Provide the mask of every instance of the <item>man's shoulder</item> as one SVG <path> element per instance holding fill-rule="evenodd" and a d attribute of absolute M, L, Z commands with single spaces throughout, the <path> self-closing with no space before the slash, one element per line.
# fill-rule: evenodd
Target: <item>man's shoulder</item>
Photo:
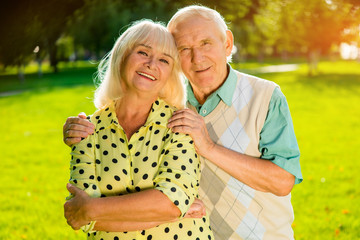
<path fill-rule="evenodd" d="M 246 81 L 248 81 L 251 85 L 256 86 L 260 86 L 258 87 L 265 86 L 271 86 L 276 87 L 278 86 L 275 82 L 268 80 L 252 75 L 234 70 L 235 73 L 239 82 Z"/>

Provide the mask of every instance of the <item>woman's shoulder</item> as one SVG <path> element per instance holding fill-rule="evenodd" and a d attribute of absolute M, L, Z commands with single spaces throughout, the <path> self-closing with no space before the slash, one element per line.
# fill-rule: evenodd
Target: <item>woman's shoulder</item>
<path fill-rule="evenodd" d="M 108 121 L 106 120 L 110 120 L 114 117 L 111 115 L 115 114 L 114 111 L 114 103 L 110 103 L 103 108 L 97 110 L 92 114 L 88 116 L 87 115 L 87 119 L 95 125 L 95 127 L 100 124 L 102 125 Z"/>

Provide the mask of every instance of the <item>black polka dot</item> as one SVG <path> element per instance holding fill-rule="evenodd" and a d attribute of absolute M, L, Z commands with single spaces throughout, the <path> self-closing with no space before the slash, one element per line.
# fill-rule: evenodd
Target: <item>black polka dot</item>
<path fill-rule="evenodd" d="M 200 232 L 203 232 L 203 227 L 201 227 L 199 228 Z"/>
<path fill-rule="evenodd" d="M 80 163 L 80 159 L 77 159 L 76 162 L 78 165 Z"/>
<path fill-rule="evenodd" d="M 97 119 L 98 119 L 101 117 L 99 116 L 94 117 Z"/>
<path fill-rule="evenodd" d="M 153 126 L 150 126 L 149 129 L 149 131 L 152 131 Z"/>
<path fill-rule="evenodd" d="M 167 171 L 168 173 L 172 173 L 172 169 L 168 168 Z"/>
<path fill-rule="evenodd" d="M 175 178 L 179 179 L 181 176 L 180 174 L 175 174 Z"/>
<path fill-rule="evenodd" d="M 82 169 L 80 169 L 79 172 L 80 174 L 84 174 L 84 170 Z"/>
<path fill-rule="evenodd" d="M 179 223 L 179 228 L 183 228 L 183 224 L 181 223 Z"/>
<path fill-rule="evenodd" d="M 88 148 L 92 148 L 92 144 L 90 143 L 88 143 L 87 146 Z"/>
<path fill-rule="evenodd" d="M 188 231 L 187 233 L 189 237 L 190 236 L 192 235 L 192 231 Z"/>
<path fill-rule="evenodd" d="M 114 178 L 116 181 L 120 181 L 120 177 L 116 175 L 115 174 Z"/>
<path fill-rule="evenodd" d="M 141 190 L 140 187 L 137 186 L 136 188 L 135 186 L 135 190 L 138 192 L 142 191 Z"/>
<path fill-rule="evenodd" d="M 178 200 L 175 200 L 174 203 L 177 207 L 179 204 Z"/>
<path fill-rule="evenodd" d="M 156 105 L 159 105 L 159 101 L 157 99 L 155 102 Z"/>
<path fill-rule="evenodd" d="M 133 146 L 132 144 L 129 144 L 128 149 L 131 150 Z"/>
<path fill-rule="evenodd" d="M 156 145 L 154 145 L 152 149 L 154 150 L 154 151 L 158 149 L 158 146 Z"/>
<path fill-rule="evenodd" d="M 184 154 L 188 151 L 185 149 L 181 151 L 183 152 L 182 153 Z"/>
<path fill-rule="evenodd" d="M 167 226 L 164 230 L 165 233 L 169 233 L 170 230 Z"/>
<path fill-rule="evenodd" d="M 90 175 L 89 178 L 90 179 L 92 180 L 96 178 L 95 177 L 94 175 Z"/>
<path fill-rule="evenodd" d="M 97 149 L 100 149 L 100 145 L 98 144 L 95 145 Z"/>
<path fill-rule="evenodd" d="M 85 183 L 82 185 L 86 188 L 90 187 L 89 186 L 87 183 Z"/>
<path fill-rule="evenodd" d="M 116 133 L 116 130 L 115 129 L 111 129 L 112 134 L 113 133 Z"/>
<path fill-rule="evenodd" d="M 137 168 L 136 168 L 134 169 L 134 173 L 136 173 L 140 170 Z"/>
<path fill-rule="evenodd" d="M 98 159 L 96 159 L 96 164 L 100 164 L 102 162 Z"/>
<path fill-rule="evenodd" d="M 105 140 L 109 137 L 107 135 L 103 135 L 102 138 L 103 139 Z"/>
<path fill-rule="evenodd" d="M 177 160 L 178 158 L 178 156 L 173 156 L 173 160 Z"/>
<path fill-rule="evenodd" d="M 168 162 L 166 160 L 164 163 L 164 166 L 168 166 Z"/>
<path fill-rule="evenodd" d="M 115 235 L 114 240 L 118 240 L 120 239 L 116 236 Z"/>
<path fill-rule="evenodd" d="M 172 187 L 171 190 L 172 192 L 176 192 L 176 188 L 174 187 Z"/>
<path fill-rule="evenodd" d="M 93 190 L 96 190 L 97 188 L 97 186 L 96 185 L 92 185 Z"/>
<path fill-rule="evenodd" d="M 124 169 L 122 170 L 125 175 L 127 175 L 127 173 L 126 169 Z"/>
<path fill-rule="evenodd" d="M 189 200 L 187 198 L 185 201 L 186 206 L 187 205 L 189 205 Z"/>
<path fill-rule="evenodd" d="M 152 239 L 152 235 L 148 235 L 147 240 L 151 240 Z"/>
<path fill-rule="evenodd" d="M 118 139 L 121 141 L 119 142 L 125 143 L 125 140 L 122 138 Z"/>
<path fill-rule="evenodd" d="M 97 179 L 100 183 L 101 180 L 101 177 L 99 176 L 98 175 Z"/>
<path fill-rule="evenodd" d="M 179 148 L 183 147 L 183 144 L 179 143 L 180 144 L 177 144 L 178 149 Z"/>
<path fill-rule="evenodd" d="M 107 171 L 105 172 L 109 171 L 109 167 L 104 167 L 104 171 Z"/>
<path fill-rule="evenodd" d="M 153 162 L 151 166 L 154 167 L 158 166 L 157 165 L 157 162 Z"/>
<path fill-rule="evenodd" d="M 81 154 L 85 154 L 85 152 L 81 150 L 80 152 Z"/>
<path fill-rule="evenodd" d="M 160 125 L 161 123 L 162 122 L 156 121 L 155 124 Z"/>
<path fill-rule="evenodd" d="M 146 180 L 148 178 L 148 174 L 144 174 L 142 178 L 144 179 L 142 180 Z"/>
<path fill-rule="evenodd" d="M 144 136 L 142 136 L 139 138 L 139 142 L 140 141 L 144 140 Z"/>
<path fill-rule="evenodd" d="M 112 190 L 112 186 L 109 184 L 106 186 L 108 190 Z"/>
<path fill-rule="evenodd" d="M 98 124 L 101 123 L 101 120 L 98 120 L 97 122 Z"/>
<path fill-rule="evenodd" d="M 121 153 L 121 156 L 124 158 L 128 157 L 123 153 Z"/>
<path fill-rule="evenodd" d="M 140 154 L 140 152 L 136 152 L 135 155 L 135 156 L 139 156 Z"/>
<path fill-rule="evenodd" d="M 148 146 L 150 144 L 150 140 L 146 142 L 145 145 Z"/>
<path fill-rule="evenodd" d="M 182 165 L 181 168 L 181 169 L 185 171 L 186 170 L 186 166 Z"/>
<path fill-rule="evenodd" d="M 103 151 L 103 155 L 108 155 L 108 151 L 104 150 L 106 151 Z"/>
<path fill-rule="evenodd" d="M 165 113 L 161 113 L 160 115 L 161 117 L 165 117 L 167 115 Z"/>
<path fill-rule="evenodd" d="M 161 131 L 157 130 L 153 133 L 156 134 L 157 134 Z"/>
<path fill-rule="evenodd" d="M 146 156 L 143 158 L 143 162 L 146 162 L 148 160 L 148 156 Z"/>
<path fill-rule="evenodd" d="M 165 153 L 166 156 L 169 152 L 169 150 L 166 150 Z"/>
<path fill-rule="evenodd" d="M 113 158 L 112 161 L 113 163 L 117 163 L 119 161 L 117 159 Z"/>
<path fill-rule="evenodd" d="M 110 145 L 114 148 L 118 147 L 117 146 L 117 145 L 113 143 Z"/>

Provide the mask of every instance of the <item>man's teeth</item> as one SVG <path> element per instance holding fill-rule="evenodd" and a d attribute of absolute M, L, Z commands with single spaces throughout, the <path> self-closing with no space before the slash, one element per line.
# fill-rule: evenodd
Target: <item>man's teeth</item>
<path fill-rule="evenodd" d="M 137 72 L 138 74 L 146 77 L 149 78 L 154 81 L 155 80 L 157 79 L 152 76 L 142 72 Z"/>

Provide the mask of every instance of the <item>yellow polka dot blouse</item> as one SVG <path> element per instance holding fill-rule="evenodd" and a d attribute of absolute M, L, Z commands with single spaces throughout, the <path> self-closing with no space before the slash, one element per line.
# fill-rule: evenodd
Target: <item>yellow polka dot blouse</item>
<path fill-rule="evenodd" d="M 157 189 L 164 193 L 180 210 L 183 216 L 198 195 L 198 190 L 200 174 L 200 160 L 195 152 L 192 139 L 188 135 L 174 133 L 166 127 L 168 120 L 172 115 L 174 109 L 158 98 L 153 104 L 146 123 L 128 140 L 124 131 L 117 120 L 114 103 L 105 108 L 94 113 L 89 119 L 95 126 L 95 133 L 73 146 L 70 170 L 70 182 L 88 193 L 91 197 L 103 197 L 128 194 L 151 188 Z M 183 239 L 213 239 L 208 218 L 198 219 L 181 218 L 176 222 L 163 224 L 147 230 L 126 232 L 113 232 L 95 231 L 87 233 L 89 239 L 118 240 L 137 239 L 152 240 Z"/>

